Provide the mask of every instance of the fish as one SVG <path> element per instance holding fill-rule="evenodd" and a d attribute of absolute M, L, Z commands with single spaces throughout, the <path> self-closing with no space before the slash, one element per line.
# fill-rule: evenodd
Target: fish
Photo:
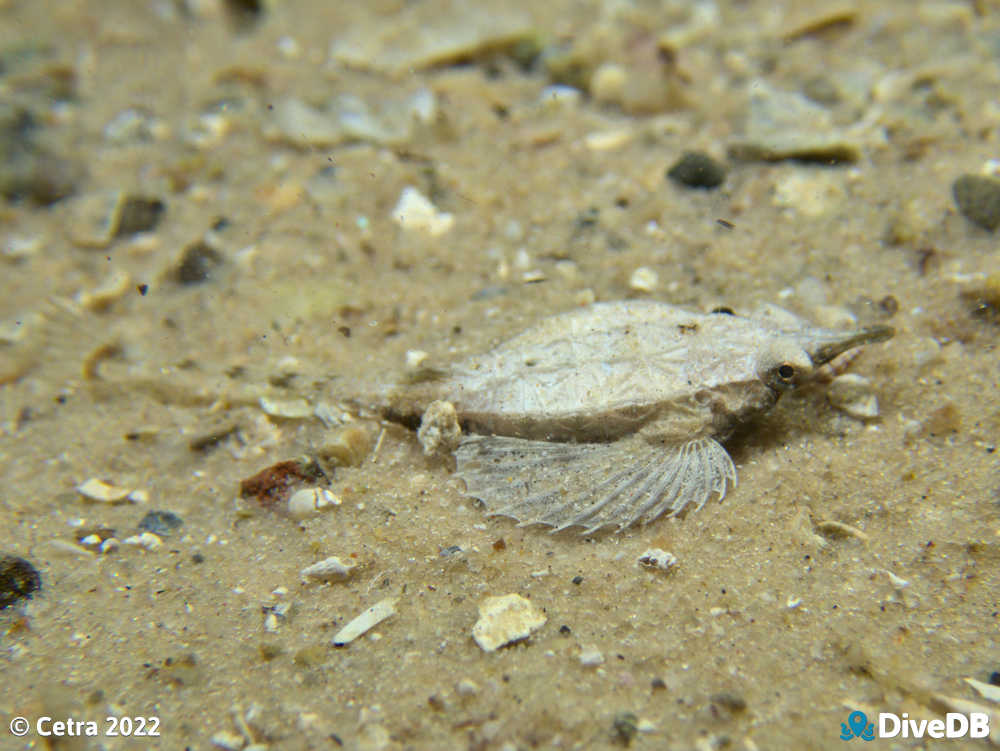
<path fill-rule="evenodd" d="M 735 315 L 728 307 L 702 314 L 657 301 L 598 302 L 547 318 L 491 350 L 419 379 L 393 409 L 396 420 L 413 422 L 418 405 L 451 405 L 463 431 L 454 448 L 456 475 L 464 481 L 466 494 L 482 501 L 490 515 L 512 517 L 522 526 L 540 524 L 557 531 L 576 526 L 588 534 L 605 527 L 626 528 L 701 507 L 714 495 L 721 500 L 737 480 L 736 469 L 723 444 L 736 430 L 774 407 L 782 394 L 808 381 L 819 367 L 851 349 L 893 337 L 890 326 L 878 325 L 843 331 L 817 327 L 781 308 L 766 306 L 748 316 Z"/>

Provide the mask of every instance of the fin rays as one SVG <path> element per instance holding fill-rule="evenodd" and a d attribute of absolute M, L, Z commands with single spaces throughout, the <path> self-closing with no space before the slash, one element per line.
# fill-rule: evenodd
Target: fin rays
<path fill-rule="evenodd" d="M 652 445 L 636 435 L 608 444 L 588 443 L 578 444 L 535 441 L 499 436 L 470 436 L 457 448 L 458 475 L 465 480 L 468 494 L 483 500 L 490 514 L 514 517 L 520 525 L 545 524 L 557 531 L 573 526 L 583 527 L 585 534 L 609 525 L 622 529 L 640 521 L 645 524 L 664 514 L 674 516 L 691 504 L 699 510 L 713 493 L 723 498 L 729 483 L 736 485 L 736 471 L 724 448 L 711 438 L 701 438 L 673 446 Z"/>

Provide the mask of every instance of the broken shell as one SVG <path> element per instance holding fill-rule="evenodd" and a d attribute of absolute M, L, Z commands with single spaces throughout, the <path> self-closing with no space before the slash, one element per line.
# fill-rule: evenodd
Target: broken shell
<path fill-rule="evenodd" d="M 405 355 L 405 368 L 408 373 L 419 373 L 430 356 L 428 352 L 422 350 L 408 350 Z"/>
<path fill-rule="evenodd" d="M 92 478 L 79 485 L 76 489 L 78 493 L 89 500 L 105 503 L 119 503 L 127 499 L 133 490 L 127 488 L 115 487 L 96 478 Z"/>
<path fill-rule="evenodd" d="M 629 284 L 630 288 L 636 291 L 649 293 L 655 290 L 659 282 L 658 274 L 652 269 L 646 266 L 642 266 L 635 269 L 630 278 Z"/>
<path fill-rule="evenodd" d="M 848 373 L 836 377 L 831 383 L 827 393 L 828 399 L 832 405 L 839 410 L 854 418 L 863 420 L 876 418 L 879 414 L 878 401 L 869 379 L 856 374 Z"/>
<path fill-rule="evenodd" d="M 354 563 L 345 563 L 337 557 L 330 557 L 313 564 L 303 569 L 300 574 L 305 577 L 325 581 L 341 579 L 348 577 L 356 566 Z"/>
<path fill-rule="evenodd" d="M 600 650 L 592 646 L 588 646 L 581 649 L 579 656 L 580 664 L 585 667 L 598 667 L 604 663 L 604 657 Z"/>
<path fill-rule="evenodd" d="M 479 606 L 479 618 L 473 628 L 472 635 L 478 645 L 486 652 L 491 652 L 507 644 L 527 638 L 547 622 L 547 616 L 536 608 L 530 601 L 515 593 L 506 595 L 486 598 Z"/>
<path fill-rule="evenodd" d="M 439 211 L 437 207 L 414 187 L 408 185 L 401 193 L 399 200 L 392 212 L 392 216 L 395 222 L 405 230 L 422 230 L 434 238 L 448 232 L 454 224 L 455 218 L 453 214 Z"/>
<path fill-rule="evenodd" d="M 359 425 L 353 424 L 343 426 L 332 431 L 328 438 L 318 451 L 320 456 L 341 466 L 357 466 L 367 457 L 371 450 L 371 437 L 367 429 Z"/>
<path fill-rule="evenodd" d="M 156 534 L 149 532 L 144 532 L 139 535 L 131 536 L 123 540 L 123 544 L 132 546 L 141 547 L 149 551 L 155 550 L 162 546 L 162 539 Z"/>
<path fill-rule="evenodd" d="M 313 416 L 313 409 L 305 399 L 275 400 L 265 397 L 261 397 L 259 401 L 261 409 L 269 416 L 285 419 L 306 419 Z"/>
<path fill-rule="evenodd" d="M 295 518 L 307 518 L 333 506 L 338 506 L 342 503 L 340 498 L 328 490 L 321 488 L 303 488 L 292 494 L 288 501 L 288 510 L 290 515 Z"/>
<path fill-rule="evenodd" d="M 335 646 L 343 646 L 353 641 L 384 620 L 395 614 L 395 606 L 398 601 L 397 597 L 390 597 L 380 601 L 357 616 L 345 626 L 333 638 L 331 643 Z"/>

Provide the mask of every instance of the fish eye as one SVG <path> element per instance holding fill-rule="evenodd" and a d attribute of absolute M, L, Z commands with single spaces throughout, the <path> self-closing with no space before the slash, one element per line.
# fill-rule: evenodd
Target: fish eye
<path fill-rule="evenodd" d="M 799 370 L 795 366 L 788 362 L 783 362 L 770 368 L 767 372 L 766 381 L 771 388 L 782 391 L 791 389 L 797 385 L 797 379 L 799 375 Z"/>

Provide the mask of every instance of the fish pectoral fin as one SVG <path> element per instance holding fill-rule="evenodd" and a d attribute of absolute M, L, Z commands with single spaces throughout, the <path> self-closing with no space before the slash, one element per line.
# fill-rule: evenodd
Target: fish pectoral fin
<path fill-rule="evenodd" d="M 467 494 L 482 500 L 491 515 L 511 516 L 522 525 L 545 524 L 559 530 L 573 526 L 583 526 L 585 533 L 610 525 L 623 529 L 639 521 L 645 524 L 664 514 L 675 515 L 692 503 L 699 509 L 713 493 L 723 498 L 728 483 L 736 484 L 736 470 L 724 447 L 709 437 L 676 444 L 652 444 L 636 435 L 610 443 L 559 443 L 498 436 L 469 436 L 456 448 L 457 475 L 465 481 Z"/>

